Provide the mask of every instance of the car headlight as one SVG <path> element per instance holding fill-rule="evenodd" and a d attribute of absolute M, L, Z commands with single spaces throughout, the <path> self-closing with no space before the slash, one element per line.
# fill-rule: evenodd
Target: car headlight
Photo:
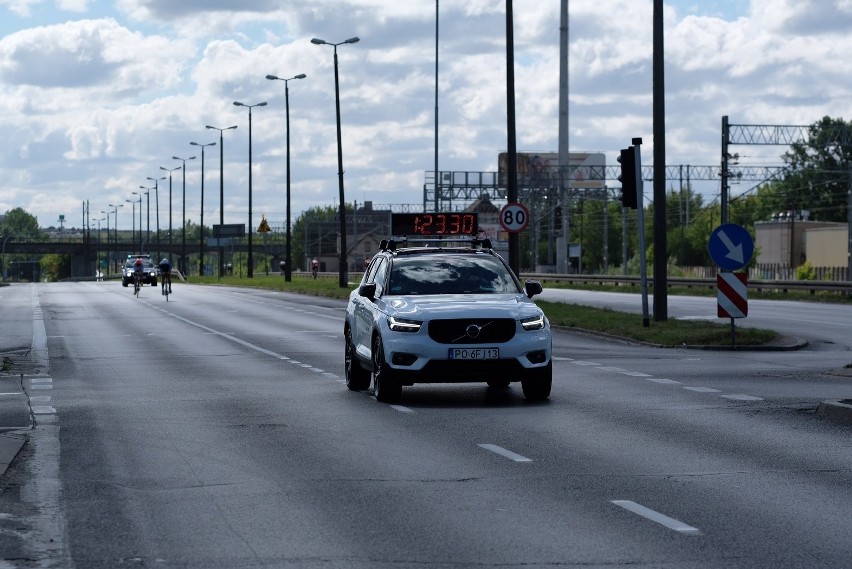
<path fill-rule="evenodd" d="M 521 320 L 521 324 L 524 330 L 528 331 L 539 330 L 545 327 L 545 318 L 543 313 L 537 316 L 529 317 Z"/>
<path fill-rule="evenodd" d="M 406 332 L 415 333 L 419 331 L 422 325 L 422 322 L 413 320 L 401 319 L 392 317 L 388 317 L 388 323 L 390 330 L 398 332 Z"/>

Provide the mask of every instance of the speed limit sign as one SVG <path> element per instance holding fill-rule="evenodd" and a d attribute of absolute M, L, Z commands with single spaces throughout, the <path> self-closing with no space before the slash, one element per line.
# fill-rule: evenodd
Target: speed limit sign
<path fill-rule="evenodd" d="M 513 202 L 505 205 L 500 212 L 500 225 L 507 231 L 511 233 L 515 233 L 523 231 L 527 226 L 529 222 L 529 213 L 526 207 L 519 203 Z"/>

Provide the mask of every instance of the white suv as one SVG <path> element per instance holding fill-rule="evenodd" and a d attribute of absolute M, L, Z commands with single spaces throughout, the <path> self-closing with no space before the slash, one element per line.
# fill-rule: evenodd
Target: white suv
<path fill-rule="evenodd" d="M 383 250 L 373 257 L 358 288 L 350 294 L 344 326 L 346 383 L 350 390 L 366 390 L 372 382 L 376 400 L 392 403 L 400 399 L 403 386 L 419 383 L 483 382 L 493 388 L 507 388 L 511 382 L 520 381 L 525 398 L 542 401 L 550 396 L 552 381 L 552 338 L 548 319 L 531 298 L 543 290 L 539 282 L 527 281 L 523 287 L 504 260 L 489 248 L 474 239 L 469 247 L 416 247 L 396 249 L 393 242 L 383 242 Z"/>

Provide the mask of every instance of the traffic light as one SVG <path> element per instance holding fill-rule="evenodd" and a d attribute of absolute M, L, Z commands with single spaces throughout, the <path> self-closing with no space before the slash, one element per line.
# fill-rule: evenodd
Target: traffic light
<path fill-rule="evenodd" d="M 621 165 L 621 175 L 617 178 L 622 184 L 622 191 L 621 200 L 624 207 L 628 207 L 634 209 L 638 208 L 637 197 L 636 161 L 635 146 L 631 146 L 625 149 L 621 149 L 618 161 Z"/>
<path fill-rule="evenodd" d="M 563 213 L 562 206 L 557 206 L 554 210 L 554 229 L 558 231 L 562 229 L 562 217 Z"/>

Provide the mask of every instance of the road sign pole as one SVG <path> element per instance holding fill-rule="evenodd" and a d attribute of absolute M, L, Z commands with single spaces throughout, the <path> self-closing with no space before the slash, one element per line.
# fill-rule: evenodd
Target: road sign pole
<path fill-rule="evenodd" d="M 650 319 L 649 316 L 647 274 L 647 270 L 645 246 L 643 185 L 641 165 L 641 150 L 642 138 L 633 138 L 630 150 L 635 153 L 635 177 L 637 208 L 637 222 L 638 230 L 640 265 L 640 287 L 642 303 L 643 327 L 648 328 Z"/>

